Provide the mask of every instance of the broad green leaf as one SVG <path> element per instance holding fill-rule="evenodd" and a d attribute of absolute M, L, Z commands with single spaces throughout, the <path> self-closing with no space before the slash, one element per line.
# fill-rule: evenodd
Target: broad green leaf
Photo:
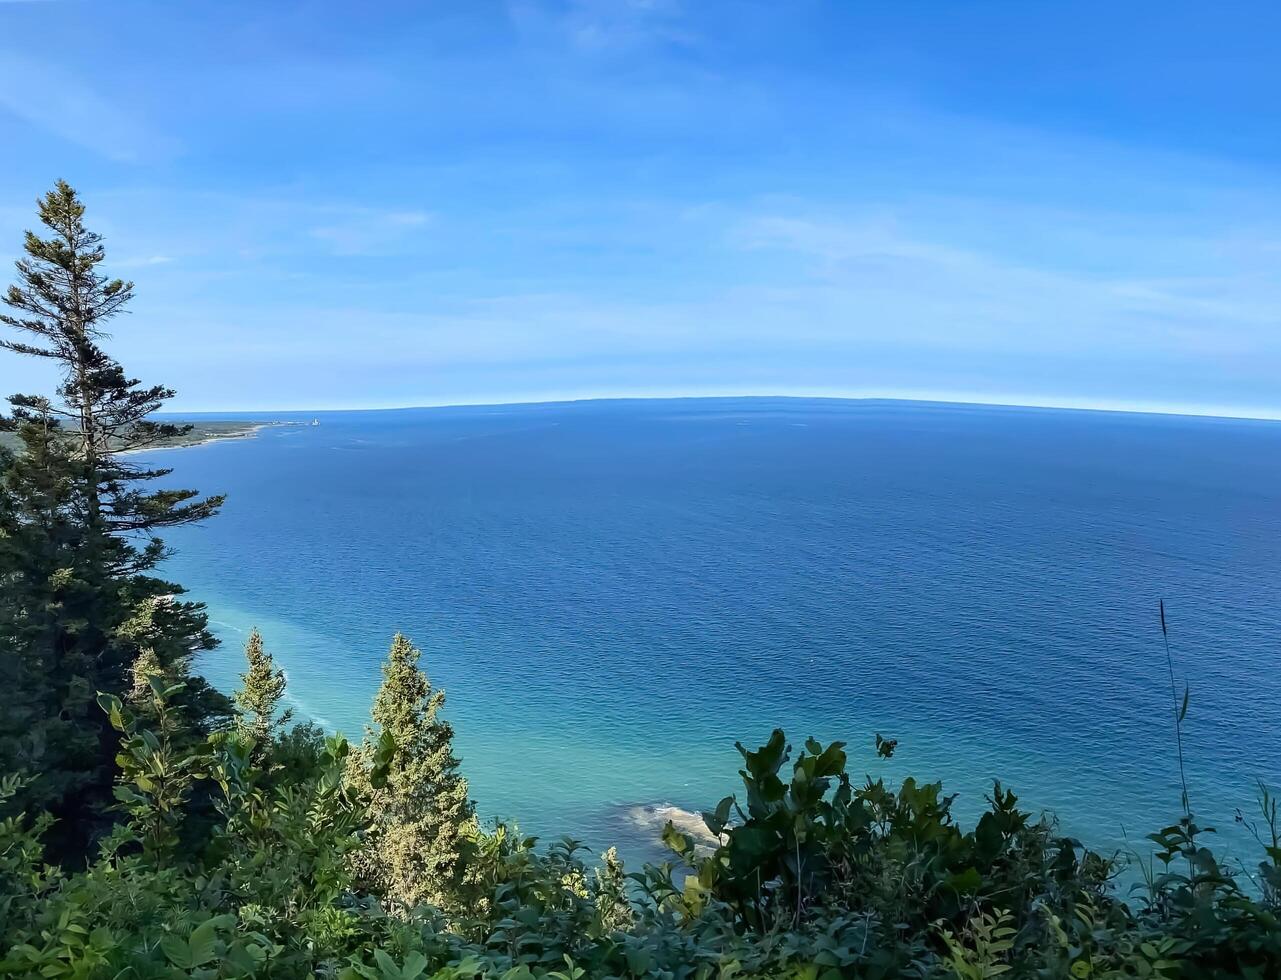
<path fill-rule="evenodd" d="M 159 944 L 167 959 L 175 966 L 181 969 L 187 969 L 191 967 L 190 950 L 188 943 L 184 940 L 177 936 L 170 934 L 162 937 Z"/>

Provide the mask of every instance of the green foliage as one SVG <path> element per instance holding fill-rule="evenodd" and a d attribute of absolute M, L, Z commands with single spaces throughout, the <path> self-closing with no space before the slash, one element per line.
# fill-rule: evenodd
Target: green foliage
<path fill-rule="evenodd" d="M 95 691 L 145 700 L 145 677 L 155 675 L 183 686 L 172 707 L 188 741 L 199 741 L 228 711 L 226 699 L 188 671 L 194 654 L 213 645 L 201 605 L 180 600 L 181 588 L 151 575 L 166 553 L 157 531 L 212 516 L 221 498 L 199 499 L 194 491 L 146 488 L 168 471 L 144 467 L 122 453 L 180 434 L 180 428 L 149 418 L 172 393 L 162 386 L 142 387 L 101 347 L 105 326 L 123 310 L 133 294 L 132 284 L 103 276 L 98 267 L 106 259 L 102 239 L 83 225 L 84 205 L 63 181 L 37 203 L 43 233 L 27 232 L 15 282 L 0 298 L 8 310 L 0 319 L 19 339 L 0 338 L 0 349 L 48 361 L 61 375 L 55 396 L 14 394 L 10 418 L 0 418 L 0 428 L 17 429 L 19 451 L 0 451 L 0 650 L 0 677 L 13 707 L 0 715 L 0 766 L 32 775 L 20 793 L 27 808 L 47 808 L 58 820 L 48 837 L 50 856 L 69 865 L 80 864 L 109 825 L 115 735 L 94 703 Z"/>
<path fill-rule="evenodd" d="M 627 880 L 623 863 L 615 847 L 610 847 L 601 857 L 601 864 L 596 868 L 593 894 L 597 915 L 597 929 L 603 934 L 624 930 L 631 926 L 635 918 L 627 888 Z"/>
<path fill-rule="evenodd" d="M 1014 795 L 997 787 L 973 830 L 957 827 L 938 785 L 905 780 L 895 791 L 870 778 L 854 789 L 841 746 L 809 742 L 788 769 L 790 749 L 780 732 L 745 757 L 743 806 L 733 797 L 706 816 L 721 844 L 706 854 L 669 826 L 673 860 L 626 879 L 616 855 L 608 851 L 594 872 L 581 861 L 581 844 L 566 840 L 544 849 L 503 824 L 485 832 L 469 819 L 464 830 L 466 873 L 447 914 L 425 905 L 409 907 L 352 873 L 353 860 L 380 825 L 373 798 L 405 765 L 386 731 L 367 758 L 368 785 L 361 789 L 345 776 L 353 755 L 342 737 L 283 736 L 261 754 L 247 738 L 211 736 L 199 747 L 182 751 L 165 733 L 177 687 L 149 683 L 151 729 L 118 698 L 103 696 L 101 706 L 120 736 L 118 797 L 127 817 L 86 871 L 71 874 L 43 865 L 39 840 L 49 821 L 13 815 L 0 822 L 0 976 L 280 978 L 587 978 L 882 977 L 1265 978 L 1281 972 L 1281 925 L 1274 891 L 1251 889 L 1212 860 L 1185 826 L 1153 834 L 1160 871 L 1137 900 L 1124 902 L 1111 885 L 1114 866 L 1019 810 Z M 197 788 L 212 791 L 218 815 L 196 847 L 177 847 Z M 1263 881 L 1275 881 L 1277 825 L 1270 795 L 1262 803 Z M 21 780 L 0 781 L 0 806 L 15 799 Z M 281 766 L 278 749 L 308 761 L 296 769 Z M 1182 872 L 1194 847 L 1194 872 Z"/>
<path fill-rule="evenodd" d="M 117 650 L 97 625 L 109 616 L 110 601 L 96 582 L 96 569 L 84 546 L 84 467 L 57 436 L 53 419 L 24 422 L 19 433 L 25 450 L 18 456 L 0 454 L 0 650 L 0 680 L 6 693 L 5 708 L 0 714 L 0 765 L 30 774 L 19 792 L 24 807 L 53 809 L 63 813 L 62 804 L 87 793 L 105 795 L 111 777 L 105 721 L 93 703 L 93 694 L 105 677 L 120 682 L 126 653 Z"/>
<path fill-rule="evenodd" d="M 109 842 L 109 847 L 118 848 L 127 842 L 136 842 L 141 846 L 143 855 L 151 865 L 163 866 L 172 860 L 179 841 L 178 830 L 185 815 L 184 804 L 188 801 L 196 775 L 205 763 L 204 754 L 179 752 L 172 739 L 177 725 L 170 700 L 182 690 L 182 684 L 166 685 L 160 677 L 148 677 L 150 717 L 157 728 L 143 728 L 115 695 L 99 695 L 99 703 L 113 727 L 122 737 L 116 761 L 120 773 L 114 793 L 119 809 L 127 815 L 127 822 L 118 828 Z"/>
<path fill-rule="evenodd" d="M 251 632 L 245 647 L 247 670 L 241 677 L 242 686 L 233 697 L 236 708 L 237 723 L 243 734 L 262 747 L 289 723 L 292 717 L 292 709 L 279 714 L 279 705 L 285 693 L 286 681 L 283 671 L 276 668 L 273 657 L 264 649 L 261 633 L 255 628 Z"/>
<path fill-rule="evenodd" d="M 370 799 L 374 824 L 357 864 L 363 876 L 392 900 L 408 908 L 426 902 L 448 907 L 463 878 L 464 836 L 475 815 L 452 745 L 453 729 L 439 714 L 445 699 L 444 691 L 434 689 L 419 665 L 420 654 L 403 635 L 396 634 L 383 669 L 383 682 L 375 699 L 364 745 L 353 757 L 349 772 L 350 781 Z M 395 750 L 384 785 L 375 785 L 371 777 L 379 753 Z"/>

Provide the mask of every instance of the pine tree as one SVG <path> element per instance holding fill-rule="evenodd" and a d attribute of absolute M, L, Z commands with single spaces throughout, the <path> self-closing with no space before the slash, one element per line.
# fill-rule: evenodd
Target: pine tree
<path fill-rule="evenodd" d="M 276 715 L 286 689 L 286 680 L 283 670 L 277 669 L 273 658 L 264 648 L 260 632 L 254 627 L 246 643 L 245 652 L 248 668 L 241 676 L 242 687 L 234 694 L 239 728 L 254 741 L 260 749 L 268 744 L 277 732 L 285 727 L 292 718 L 292 708 Z"/>
<path fill-rule="evenodd" d="M 55 421 L 46 414 L 19 427 L 21 453 L 4 453 L 0 463 L 0 651 L 0 680 L 5 700 L 0 715 L 0 762 L 6 771 L 24 770 L 32 776 L 23 786 L 18 803 L 26 808 L 57 808 L 59 801 L 76 798 L 95 784 L 109 783 L 102 737 L 106 737 L 93 702 L 99 671 L 92 645 L 80 642 L 101 604 L 99 594 L 90 586 L 80 541 L 84 506 L 82 469 L 58 431 Z"/>
<path fill-rule="evenodd" d="M 182 588 L 149 575 L 167 553 L 157 531 L 212 516 L 222 501 L 187 490 L 148 490 L 147 483 L 170 472 L 133 463 L 121 454 L 187 430 L 148 418 L 173 392 L 161 386 L 143 387 L 100 347 L 105 325 L 121 312 L 133 294 L 133 285 L 98 272 L 106 254 L 100 236 L 84 228 L 84 207 L 70 186 L 61 181 L 37 204 L 47 237 L 28 232 L 14 283 L 1 298 L 12 312 L 0 314 L 0 322 L 25 339 L 0 338 L 0 348 L 52 362 L 62 374 L 56 398 L 14 394 L 5 427 L 18 429 L 23 451 L 5 462 L 0 483 L 0 519 L 6 544 L 0 547 L 0 579 L 6 590 L 0 605 L 0 637 L 12 655 L 5 666 L 31 687 L 24 709 L 33 716 L 32 733 L 65 728 L 66 738 L 0 738 L 0 765 L 37 772 L 31 791 L 45 797 L 70 850 L 51 849 L 56 857 L 74 857 L 92 840 L 94 822 L 110 803 L 115 738 L 91 699 L 96 690 L 127 697 L 139 668 L 185 684 L 173 708 L 191 738 L 197 738 L 228 712 L 227 700 L 188 672 L 193 654 L 214 645 L 201 604 L 180 601 Z"/>
<path fill-rule="evenodd" d="M 192 427 L 154 421 L 150 417 L 175 392 L 161 385 L 143 387 L 100 347 L 104 326 L 121 312 L 133 296 L 133 283 L 103 276 L 96 267 L 106 258 L 101 236 L 84 228 L 85 208 L 72 188 L 61 179 L 37 204 L 40 220 L 52 234 L 45 239 L 28 230 L 24 243 L 26 257 L 17 261 L 18 283 L 10 286 L 3 300 L 16 313 L 0 315 L 0 322 L 32 337 L 31 341 L 0 339 L 0 348 L 56 362 L 62 373 L 58 406 L 41 396 L 16 395 L 9 398 L 20 420 L 34 411 L 51 414 L 73 428 L 83 462 L 91 475 L 89 520 L 113 532 L 139 532 L 150 537 L 159 529 L 202 520 L 217 512 L 223 497 L 199 499 L 196 490 L 145 491 L 142 485 L 171 472 L 129 464 L 120 454 L 151 446 L 162 440 L 187 433 Z M 126 567 L 138 572 L 153 567 L 163 556 L 163 548 L 150 547 L 132 555 Z"/>
<path fill-rule="evenodd" d="M 383 681 L 373 705 L 372 716 L 361 751 L 354 754 L 348 779 L 370 799 L 374 828 L 359 864 L 362 875 L 391 898 L 409 907 L 426 903 L 448 908 L 462 876 L 463 835 L 474 822 L 474 808 L 452 747 L 453 727 L 439 715 L 445 699 L 443 690 L 435 690 L 419 665 L 420 654 L 403 635 L 396 634 L 383 669 Z M 383 735 L 390 734 L 396 748 L 384 786 L 373 787 L 369 775 Z"/>

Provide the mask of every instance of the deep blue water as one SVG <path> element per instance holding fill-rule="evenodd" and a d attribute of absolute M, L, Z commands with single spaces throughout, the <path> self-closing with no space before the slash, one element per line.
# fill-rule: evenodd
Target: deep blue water
<path fill-rule="evenodd" d="M 234 686 L 246 630 L 256 624 L 285 668 L 297 707 L 327 725 L 359 735 L 392 632 L 403 630 L 422 648 L 430 676 L 446 689 L 459 750 L 482 814 L 518 817 L 524 830 L 645 854 L 653 832 L 635 821 L 635 805 L 707 806 L 736 786 L 736 739 L 758 743 L 777 725 L 795 738 L 847 739 L 856 770 L 942 778 L 969 814 L 997 776 L 1033 807 L 1054 809 L 1068 830 L 1104 847 L 1139 838 L 1177 816 L 1179 793 L 1169 684 L 1156 603 L 1166 599 L 1177 671 L 1192 687 L 1185 735 L 1193 807 L 1242 851 L 1234 810 L 1252 805 L 1256 778 L 1281 786 L 1281 423 L 910 403 L 715 399 L 321 414 L 321 426 L 268 428 L 255 438 L 159 453 L 180 483 L 230 495 L 223 514 L 204 527 L 174 531 L 168 573 L 206 603 L 224 645 L 202 667 L 222 687 Z M 874 761 L 875 732 L 901 740 L 891 766 Z"/>

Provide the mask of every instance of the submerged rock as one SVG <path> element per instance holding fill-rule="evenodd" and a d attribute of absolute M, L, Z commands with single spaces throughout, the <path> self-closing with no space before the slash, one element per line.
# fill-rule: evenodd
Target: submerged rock
<path fill-rule="evenodd" d="M 625 816 L 635 826 L 653 835 L 654 840 L 659 840 L 666 825 L 670 822 L 677 830 L 686 835 L 700 848 L 714 848 L 721 842 L 707 827 L 699 813 L 684 809 L 668 802 L 631 805 L 625 808 Z"/>

